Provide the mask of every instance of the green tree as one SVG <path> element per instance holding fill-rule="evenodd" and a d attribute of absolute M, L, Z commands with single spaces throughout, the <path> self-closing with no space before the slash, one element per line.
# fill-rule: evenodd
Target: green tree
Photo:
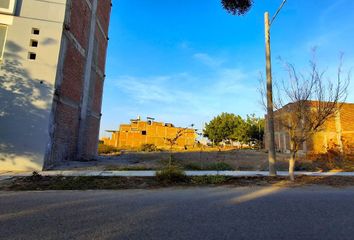
<path fill-rule="evenodd" d="M 257 118 L 254 114 L 248 115 L 246 119 L 244 119 L 238 115 L 230 113 L 223 113 L 213 118 L 210 122 L 206 124 L 202 134 L 215 144 L 217 144 L 223 141 L 236 141 L 248 144 L 252 142 L 262 143 L 264 132 L 264 119 L 260 118 Z"/>
<path fill-rule="evenodd" d="M 245 124 L 244 120 L 239 116 L 231 113 L 221 113 L 221 114 L 213 118 L 210 122 L 206 124 L 203 130 L 203 135 L 213 142 L 215 144 L 225 141 L 233 140 L 242 141 L 244 133 L 242 129 Z"/>
<path fill-rule="evenodd" d="M 252 115 L 247 115 L 246 123 L 247 127 L 246 131 L 247 131 L 246 135 L 247 137 L 247 141 L 248 143 L 252 142 L 256 142 L 259 146 L 262 146 L 263 141 L 264 131 L 265 122 L 263 118 L 259 118 L 254 115 L 256 114 L 250 114 Z"/>

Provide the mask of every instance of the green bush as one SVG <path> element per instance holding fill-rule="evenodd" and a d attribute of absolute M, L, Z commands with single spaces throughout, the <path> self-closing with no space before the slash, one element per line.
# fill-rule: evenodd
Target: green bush
<path fill-rule="evenodd" d="M 196 170 L 196 171 L 200 170 L 204 170 L 204 169 L 201 164 L 195 163 L 187 163 L 189 164 L 185 164 L 184 167 L 185 170 Z"/>
<path fill-rule="evenodd" d="M 98 154 L 103 154 L 116 153 L 120 151 L 117 148 L 110 146 L 100 143 L 99 142 L 98 149 Z"/>
<path fill-rule="evenodd" d="M 206 176 L 195 176 L 191 177 L 191 182 L 194 184 L 200 185 L 207 184 L 221 184 L 227 182 L 230 178 L 231 177 L 220 175 L 210 175 Z"/>
<path fill-rule="evenodd" d="M 221 171 L 226 170 L 234 170 L 234 168 L 228 164 L 223 162 L 216 162 L 214 163 L 210 163 L 206 164 L 204 163 L 203 165 L 199 163 L 189 163 L 185 165 L 184 166 L 185 169 L 190 170 L 197 170 L 195 171 L 202 170 L 217 170 Z"/>
<path fill-rule="evenodd" d="M 314 167 L 313 163 L 309 162 L 301 162 L 297 161 L 295 164 L 295 171 L 315 171 L 317 170 L 315 166 Z"/>
<path fill-rule="evenodd" d="M 37 172 L 38 171 L 33 171 L 31 176 L 30 176 L 27 178 L 31 181 L 38 181 L 42 180 L 42 177 L 44 177 Z"/>
<path fill-rule="evenodd" d="M 234 170 L 234 168 L 228 164 L 223 162 L 216 162 L 218 163 L 213 163 L 206 167 L 208 168 L 207 170 Z"/>
<path fill-rule="evenodd" d="M 172 166 L 167 166 L 160 170 L 156 172 L 156 177 L 159 182 L 166 183 L 174 183 L 185 182 L 187 181 L 187 177 L 182 169 L 177 166 Z"/>
<path fill-rule="evenodd" d="M 142 144 L 140 148 L 140 151 L 147 152 L 153 152 L 158 150 L 156 146 L 157 145 L 151 144 Z"/>

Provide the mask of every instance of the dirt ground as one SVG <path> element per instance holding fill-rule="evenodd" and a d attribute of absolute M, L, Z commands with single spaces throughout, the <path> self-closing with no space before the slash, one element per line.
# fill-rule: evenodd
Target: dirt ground
<path fill-rule="evenodd" d="M 266 151 L 262 150 L 226 150 L 222 151 L 214 150 L 212 151 L 193 151 L 173 152 L 172 157 L 174 165 L 178 165 L 185 170 L 228 170 L 251 171 L 268 171 L 268 155 Z M 122 151 L 116 155 L 102 155 L 91 161 L 86 162 L 72 161 L 52 168 L 56 170 L 148 170 L 155 170 L 160 169 L 167 164 L 171 154 L 167 151 L 155 152 L 144 152 Z M 354 171 L 354 156 L 343 156 L 336 154 L 329 154 L 325 156 L 319 156 L 308 161 L 309 157 L 303 156 L 298 157 L 295 168 L 296 171 L 329 171 L 333 170 L 344 171 Z M 276 169 L 279 171 L 287 171 L 289 155 L 282 153 L 277 153 Z"/>
<path fill-rule="evenodd" d="M 211 164 L 216 164 L 225 163 L 234 170 L 250 170 L 268 170 L 268 165 L 267 152 L 260 150 L 229 150 L 225 151 L 207 151 L 199 152 L 195 151 L 191 152 L 186 151 L 182 152 L 174 152 L 172 155 L 174 163 L 179 165 L 188 170 L 200 170 Z M 167 162 L 170 157 L 170 152 L 134 152 L 124 151 L 117 155 L 110 155 L 100 156 L 95 161 L 87 162 L 72 162 L 56 167 L 56 169 L 63 170 L 67 169 L 88 170 L 146 170 L 159 169 Z M 277 154 L 277 170 L 286 170 L 288 166 L 287 160 L 288 156 L 285 154 Z"/>
<path fill-rule="evenodd" d="M 354 186 L 354 177 L 346 177 L 334 176 L 324 177 L 302 176 L 297 176 L 294 182 L 289 181 L 287 177 L 236 177 L 214 176 L 204 176 L 184 177 L 180 178 L 176 181 L 168 182 L 159 180 L 155 177 L 76 177 L 48 176 L 34 175 L 29 177 L 17 177 L 7 180 L 0 181 L 0 191 L 22 191 L 35 190 L 39 191 L 48 190 L 84 190 L 107 189 L 146 189 L 178 186 L 179 187 L 208 186 L 250 187 L 257 186 L 262 186 L 283 187 L 287 188 L 292 187 L 298 187 L 316 185 L 324 185 L 334 187 L 349 187 Z"/>

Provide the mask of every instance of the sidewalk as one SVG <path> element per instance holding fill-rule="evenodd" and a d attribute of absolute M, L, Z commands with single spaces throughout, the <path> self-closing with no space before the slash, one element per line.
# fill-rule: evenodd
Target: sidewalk
<path fill-rule="evenodd" d="M 111 176 L 130 177 L 150 177 L 155 176 L 156 171 L 92 171 L 88 170 L 76 171 L 42 171 L 37 173 L 43 176 L 102 176 L 107 177 Z M 186 175 L 189 176 L 217 175 L 239 177 L 247 177 L 268 176 L 268 171 L 185 171 Z M 343 176 L 354 177 L 354 172 L 306 172 L 300 171 L 295 173 L 296 175 L 319 176 Z M 31 176 L 33 172 L 0 172 L 0 180 L 8 179 L 14 177 L 20 177 Z M 278 171 L 278 176 L 288 176 L 288 171 Z"/>

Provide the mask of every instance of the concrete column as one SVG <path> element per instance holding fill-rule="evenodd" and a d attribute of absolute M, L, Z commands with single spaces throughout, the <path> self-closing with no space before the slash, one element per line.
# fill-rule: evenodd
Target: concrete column
<path fill-rule="evenodd" d="M 323 138 L 324 142 L 325 152 L 327 151 L 328 147 L 328 140 L 326 132 L 323 133 Z"/>
<path fill-rule="evenodd" d="M 284 149 L 283 147 L 284 153 L 287 149 L 286 140 L 286 133 L 283 133 L 283 137 Z"/>
<path fill-rule="evenodd" d="M 341 152 L 343 152 L 342 134 L 341 118 L 340 114 L 340 110 L 338 110 L 337 112 L 336 110 L 335 118 L 336 134 L 337 139 L 337 143 Z"/>
<path fill-rule="evenodd" d="M 307 153 L 307 141 L 304 141 L 303 144 L 303 151 L 306 155 Z"/>

